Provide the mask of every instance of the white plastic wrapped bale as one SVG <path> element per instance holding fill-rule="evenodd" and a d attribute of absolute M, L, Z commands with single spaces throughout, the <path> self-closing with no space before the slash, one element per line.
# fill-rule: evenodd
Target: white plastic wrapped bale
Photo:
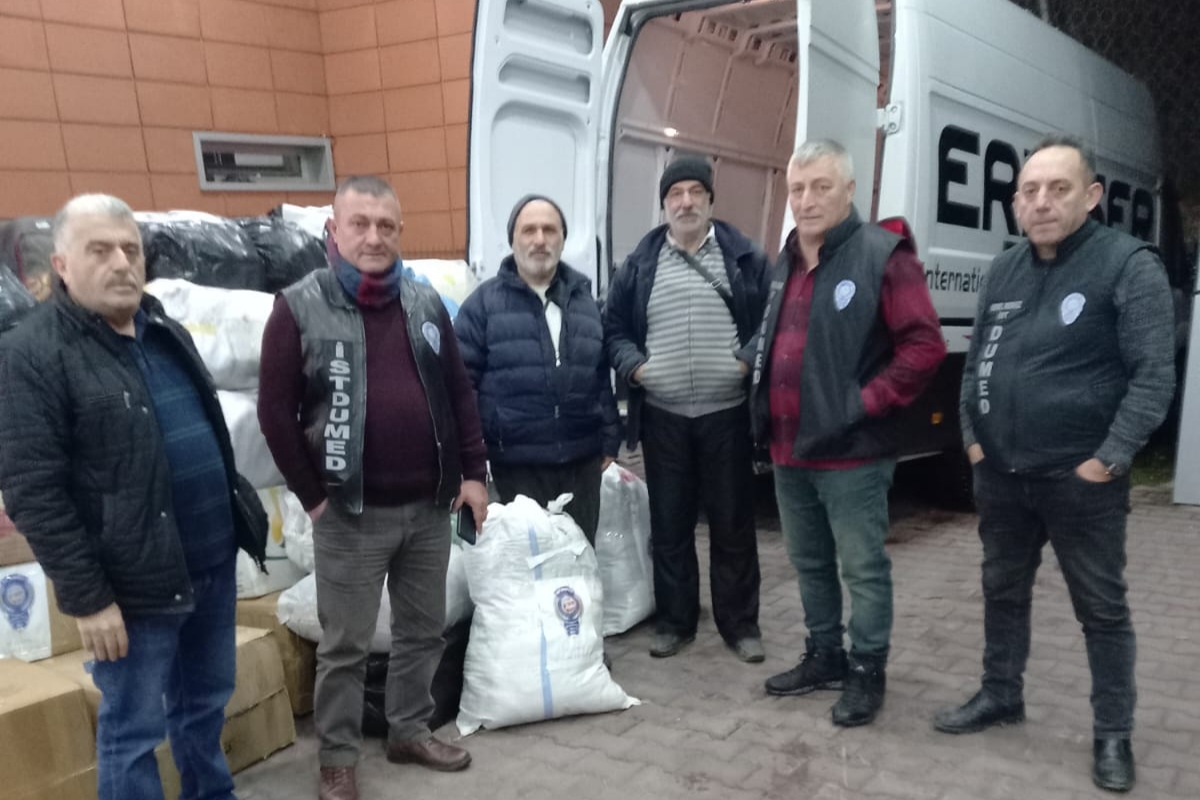
<path fill-rule="evenodd" d="M 526 496 L 519 496 L 508 505 L 492 504 L 477 545 L 464 549 L 470 593 L 476 605 L 464 667 L 464 686 L 456 725 L 463 736 L 484 727 L 492 729 L 565 716 L 621 710 L 640 703 L 616 684 L 603 664 L 603 594 L 595 554 L 577 525 L 561 510 L 570 496 L 559 497 L 548 511 Z"/>
<path fill-rule="evenodd" d="M 240 549 L 237 556 L 236 573 L 237 599 L 257 598 L 292 587 L 305 577 L 306 573 L 284 556 L 276 559 L 268 558 L 266 562 L 268 573 L 263 573 L 250 555 Z"/>
<path fill-rule="evenodd" d="M 308 206 L 301 206 L 284 203 L 278 208 L 282 218 L 295 224 L 319 240 L 324 240 L 325 225 L 332 215 L 332 205 L 318 207 Z"/>
<path fill-rule="evenodd" d="M 280 595 L 277 607 L 277 617 L 280 622 L 302 638 L 319 643 L 322 638 L 322 630 L 317 611 L 315 575 L 308 575 Z M 446 578 L 446 629 L 468 618 L 474 609 L 468 590 L 462 547 L 452 543 Z M 372 653 L 386 653 L 390 651 L 391 635 L 391 615 L 390 600 L 385 583 L 370 648 Z"/>
<path fill-rule="evenodd" d="M 256 406 L 257 394 L 218 390 L 218 397 L 230 435 L 237 469 L 257 490 L 282 485 L 286 482 L 275 464 L 259 425 Z"/>
<path fill-rule="evenodd" d="M 313 525 L 311 519 L 304 510 L 299 498 L 287 491 L 283 500 L 283 534 L 285 550 L 288 558 L 306 573 L 315 571 L 315 561 L 313 537 Z"/>
<path fill-rule="evenodd" d="M 260 489 L 257 493 L 268 515 L 270 525 L 266 554 L 268 561 L 285 558 L 291 561 L 306 574 L 312 572 L 314 567 L 312 523 L 297 497 L 284 486 Z"/>
<path fill-rule="evenodd" d="M 407 259 L 403 263 L 418 275 L 423 277 L 444 297 L 453 300 L 458 307 L 474 289 L 479 284 L 479 280 L 465 260 Z"/>
<path fill-rule="evenodd" d="M 145 290 L 161 301 L 167 315 L 184 326 L 192 336 L 201 357 L 219 389 L 237 391 L 257 389 L 263 331 L 275 301 L 271 294 L 256 291 L 223 289 L 197 285 L 181 279 L 160 279 L 148 283 Z"/>
<path fill-rule="evenodd" d="M 651 615 L 654 611 L 653 572 L 650 544 L 650 512 L 646 483 L 632 472 L 614 463 L 607 468 L 602 477 L 598 530 L 595 547 L 604 594 L 603 634 L 607 636 L 625 632 Z"/>
<path fill-rule="evenodd" d="M 295 520 L 289 520 L 286 511 L 290 500 L 299 506 L 299 500 L 282 485 L 270 488 L 257 490 L 257 494 L 268 516 L 268 533 L 265 552 L 265 559 L 268 572 L 264 574 L 246 552 L 239 551 L 236 575 L 238 599 L 255 598 L 291 587 L 308 573 L 289 559 L 286 549 L 286 531 L 289 524 L 295 524 Z"/>

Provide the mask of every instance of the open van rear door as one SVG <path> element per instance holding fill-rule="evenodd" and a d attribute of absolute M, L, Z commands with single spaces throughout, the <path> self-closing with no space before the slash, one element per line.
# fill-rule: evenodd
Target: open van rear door
<path fill-rule="evenodd" d="M 608 198 L 614 158 L 613 149 L 622 86 L 639 32 L 653 18 L 689 12 L 719 15 L 721 20 L 753 35 L 756 26 L 766 21 L 766 27 L 775 28 L 787 17 L 795 20 L 798 67 L 795 97 L 796 113 L 795 139 L 797 144 L 811 138 L 834 138 L 846 146 L 853 156 L 858 177 L 856 201 L 862 215 L 870 214 L 876 149 L 877 89 L 880 81 L 879 58 L 879 32 L 875 0 L 744 0 L 735 3 L 716 0 L 625 0 L 616 14 L 605 50 L 601 85 L 604 98 L 598 157 L 598 180 L 602 195 Z M 785 235 L 792 227 L 789 211 L 783 229 Z M 597 226 L 607 236 L 605 219 L 600 219 Z M 778 191 L 785 191 L 781 179 Z"/>
<path fill-rule="evenodd" d="M 468 256 L 471 266 L 482 279 L 495 275 L 503 257 L 510 252 L 506 228 L 512 205 L 525 194 L 536 193 L 551 197 L 564 211 L 568 228 L 562 259 L 597 282 L 598 262 L 596 219 L 600 217 L 595 166 L 603 36 L 603 11 L 599 0 L 478 0 L 474 42 L 468 171 Z"/>
<path fill-rule="evenodd" d="M 874 0 L 797 0 L 797 15 L 799 66 L 799 90 L 797 108 L 796 143 L 818 138 L 834 138 L 846 147 L 854 160 L 856 179 L 855 204 L 864 217 L 870 214 L 875 171 L 878 87 L 880 82 L 879 28 Z M 785 233 L 793 227 L 789 212 Z"/>

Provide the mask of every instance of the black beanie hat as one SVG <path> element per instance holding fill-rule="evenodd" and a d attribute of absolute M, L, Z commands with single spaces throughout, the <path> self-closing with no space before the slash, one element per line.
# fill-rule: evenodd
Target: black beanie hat
<path fill-rule="evenodd" d="M 518 200 L 511 211 L 507 226 L 508 244 L 512 245 L 514 237 L 516 221 L 523 208 L 531 202 L 539 200 L 549 203 L 559 214 L 564 240 L 567 235 L 567 224 L 561 208 L 552 200 L 544 195 L 536 194 L 527 194 Z"/>
<path fill-rule="evenodd" d="M 687 156 L 679 158 L 673 161 L 664 169 L 659 185 L 660 197 L 660 205 L 665 204 L 665 198 L 671 187 L 676 183 L 687 180 L 694 180 L 700 182 L 708 192 L 711 200 L 714 196 L 712 178 L 713 180 L 712 166 L 703 158 Z"/>

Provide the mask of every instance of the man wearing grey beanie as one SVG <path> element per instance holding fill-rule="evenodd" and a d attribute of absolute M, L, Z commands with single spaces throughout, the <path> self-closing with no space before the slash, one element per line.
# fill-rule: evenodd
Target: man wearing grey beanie
<path fill-rule="evenodd" d="M 617 455 L 620 440 L 619 417 L 613 394 L 600 314 L 587 277 L 560 260 L 567 231 L 566 218 L 558 204 L 544 195 L 530 194 L 516 201 L 507 225 L 512 254 L 503 259 L 496 276 L 483 283 L 464 301 L 455 322 L 459 348 L 476 393 L 493 480 L 503 503 L 522 493 L 545 505 L 565 492 L 574 495 L 566 509 L 593 545 L 598 525 L 602 472 Z"/>
<path fill-rule="evenodd" d="M 737 355 L 757 330 L 769 289 L 768 264 L 765 254 L 733 225 L 711 218 L 714 195 L 712 166 L 702 158 L 681 157 L 666 166 L 658 192 L 667 220 L 644 237 L 614 277 L 605 306 L 605 331 L 609 357 L 619 379 L 630 386 L 627 437 L 630 449 L 641 440 L 650 499 L 657 632 L 649 654 L 661 658 L 673 656 L 696 637 L 700 606 L 695 527 L 701 506 L 708 521 L 713 618 L 723 639 L 742 661 L 756 663 L 765 660 L 758 621 L 760 577 L 752 503 L 752 451 L 747 400 L 749 364 Z"/>

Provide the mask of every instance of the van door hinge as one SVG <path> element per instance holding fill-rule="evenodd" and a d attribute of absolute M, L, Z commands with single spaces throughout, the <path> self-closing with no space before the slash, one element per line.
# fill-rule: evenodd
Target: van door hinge
<path fill-rule="evenodd" d="M 886 136 L 900 132 L 902 119 L 902 106 L 898 103 L 890 103 L 884 107 L 877 110 L 877 125 Z"/>

